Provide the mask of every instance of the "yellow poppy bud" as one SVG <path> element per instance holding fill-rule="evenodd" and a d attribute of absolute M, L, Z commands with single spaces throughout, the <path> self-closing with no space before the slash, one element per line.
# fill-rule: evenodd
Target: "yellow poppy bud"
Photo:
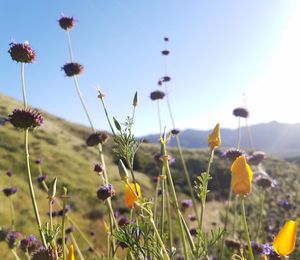
<path fill-rule="evenodd" d="M 293 252 L 295 245 L 297 229 L 297 222 L 295 221 L 289 220 L 291 221 L 287 221 L 283 227 L 274 239 L 273 244 L 274 251 L 280 256 L 284 256 L 288 255 Z"/>
<path fill-rule="evenodd" d="M 214 128 L 211 134 L 209 134 L 208 139 L 208 146 L 213 147 L 211 148 L 216 147 L 217 147 L 221 145 L 220 128 L 219 122 Z"/>
<path fill-rule="evenodd" d="M 241 195 L 246 195 L 250 193 L 252 185 L 252 171 L 249 165 L 247 164 L 245 156 L 240 156 L 236 158 L 231 167 L 232 176 L 231 181 L 231 187 L 234 193 Z"/>
<path fill-rule="evenodd" d="M 134 207 L 134 204 L 138 199 L 141 195 L 141 191 L 140 186 L 138 183 L 134 184 L 135 183 L 128 183 L 130 184 L 125 184 L 125 202 L 127 206 L 127 207 L 132 208 Z M 136 190 L 137 188 L 137 192 Z"/>
<path fill-rule="evenodd" d="M 67 260 L 75 260 L 74 253 L 74 248 L 72 244 L 71 243 L 68 247 L 68 251 Z"/>

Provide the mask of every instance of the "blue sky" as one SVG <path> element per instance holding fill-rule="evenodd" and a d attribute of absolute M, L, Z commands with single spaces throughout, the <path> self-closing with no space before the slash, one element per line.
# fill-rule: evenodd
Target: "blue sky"
<path fill-rule="evenodd" d="M 300 81 L 300 1 L 266 0 L 239 1 L 235 0 L 190 1 L 174 0 L 131 1 L 121 0 L 99 1 L 100 0 L 72 1 L 14 1 L 2 0 L 0 4 L 0 14 L 2 18 L 0 40 L 0 92 L 21 100 L 20 65 L 10 60 L 7 50 L 12 39 L 18 42 L 28 41 L 37 52 L 37 61 L 33 64 L 26 65 L 26 80 L 29 102 L 35 106 L 66 119 L 84 124 L 88 124 L 76 94 L 72 79 L 65 77 L 60 67 L 69 60 L 65 33 L 58 25 L 57 21 L 63 12 L 67 16 L 75 16 L 78 22 L 71 32 L 75 60 L 83 64 L 85 68 L 84 74 L 79 78 L 80 86 L 97 129 L 109 129 L 94 88 L 99 85 L 106 95 L 106 102 L 111 115 L 122 121 L 132 113 L 132 99 L 135 91 L 139 91 L 140 103 L 136 115 L 135 131 L 139 135 L 157 132 L 159 130 L 155 103 L 149 99 L 150 92 L 162 88 L 157 85 L 158 78 L 164 75 L 164 60 L 160 53 L 164 48 L 163 36 L 168 36 L 170 40 L 168 47 L 171 53 L 168 59 L 167 70 L 172 79 L 167 88 L 177 128 L 210 129 L 218 122 L 224 127 L 237 127 L 237 121 L 232 115 L 233 108 L 244 105 L 243 93 L 246 93 L 250 124 L 274 120 L 291 123 L 300 122 L 298 113 L 299 109 L 298 92 Z M 163 125 L 170 129 L 171 125 L 166 103 L 162 101 L 161 108 Z"/>

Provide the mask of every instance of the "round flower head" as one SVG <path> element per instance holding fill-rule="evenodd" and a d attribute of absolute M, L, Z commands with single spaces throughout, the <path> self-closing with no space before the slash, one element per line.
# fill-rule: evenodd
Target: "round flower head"
<path fill-rule="evenodd" d="M 69 30 L 75 26 L 75 21 L 74 17 L 70 17 L 62 16 L 58 21 L 61 28 L 65 30 Z"/>
<path fill-rule="evenodd" d="M 84 68 L 81 64 L 74 62 L 70 62 L 72 63 L 67 63 L 62 67 L 62 71 L 63 69 L 64 71 L 66 75 L 66 76 L 71 77 L 77 75 L 79 75 L 83 73 Z"/>
<path fill-rule="evenodd" d="M 222 156 L 223 156 L 223 157 L 232 161 L 233 161 L 238 157 L 243 155 L 244 153 L 243 151 L 236 148 L 229 148 L 229 150 L 228 148 Z"/>
<path fill-rule="evenodd" d="M 244 156 L 239 156 L 233 163 L 231 167 L 232 176 L 231 181 L 231 187 L 234 193 L 238 194 L 239 195 L 247 195 L 250 193 L 252 186 L 252 171 L 249 165 L 247 164 L 246 159 Z"/>
<path fill-rule="evenodd" d="M 171 77 L 167 76 L 164 76 L 162 79 L 163 82 L 167 82 L 171 81 Z"/>
<path fill-rule="evenodd" d="M 16 247 L 19 242 L 23 237 L 23 236 L 20 232 L 16 231 L 9 231 L 6 236 L 6 241 L 9 247 L 9 248 L 13 248 Z"/>
<path fill-rule="evenodd" d="M 106 142 L 108 138 L 108 134 L 106 132 L 98 131 L 94 133 L 93 133 L 87 138 L 86 143 L 89 146 L 95 146 L 101 143 L 102 144 L 104 144 Z"/>
<path fill-rule="evenodd" d="M 267 188 L 272 187 L 272 181 L 269 177 L 261 175 L 259 175 L 254 179 L 254 183 L 259 187 L 263 188 Z"/>
<path fill-rule="evenodd" d="M 40 183 L 41 183 L 46 180 L 48 179 L 48 175 L 39 175 L 37 178 L 37 182 Z"/>
<path fill-rule="evenodd" d="M 260 164 L 266 157 L 266 156 L 265 152 L 261 151 L 257 151 L 255 152 L 251 155 L 248 157 L 247 158 L 248 163 L 252 165 L 256 165 L 256 166 Z"/>
<path fill-rule="evenodd" d="M 170 51 L 168 50 L 164 50 L 161 52 L 163 56 L 164 54 L 165 56 L 169 55 Z"/>
<path fill-rule="evenodd" d="M 280 256 L 284 256 L 288 255 L 294 251 L 295 243 L 296 242 L 297 224 L 295 221 L 289 220 L 291 221 L 287 221 L 283 227 L 274 239 L 273 242 L 274 251 Z"/>
<path fill-rule="evenodd" d="M 186 209 L 192 207 L 192 200 L 190 199 L 185 199 L 181 201 L 181 205 L 183 209 Z"/>
<path fill-rule="evenodd" d="M 233 115 L 237 117 L 249 118 L 247 117 L 249 117 L 249 113 L 247 109 L 245 108 L 244 108 L 238 107 L 240 108 L 235 108 L 233 111 Z"/>
<path fill-rule="evenodd" d="M 27 130 L 26 129 L 39 127 L 43 124 L 44 120 L 41 114 L 38 112 L 34 110 L 27 108 L 23 109 L 16 109 L 8 116 L 9 118 L 10 123 L 17 128 L 23 129 Z"/>
<path fill-rule="evenodd" d="M 171 132 L 172 135 L 178 135 L 180 132 L 180 130 L 176 129 L 172 129 Z"/>
<path fill-rule="evenodd" d="M 209 134 L 208 139 L 208 146 L 212 148 L 217 147 L 221 145 L 220 128 L 220 127 L 219 123 L 218 123 L 213 130 L 211 134 Z"/>
<path fill-rule="evenodd" d="M 169 41 L 169 38 L 168 37 L 164 37 L 164 41 L 167 42 Z"/>
<path fill-rule="evenodd" d="M 2 190 L 5 196 L 7 196 L 7 197 L 12 195 L 16 193 L 18 190 L 16 187 L 13 187 L 9 188 L 5 188 Z"/>
<path fill-rule="evenodd" d="M 12 59 L 18 62 L 27 63 L 32 63 L 34 62 L 36 58 L 36 54 L 35 52 L 29 44 L 28 42 L 23 42 L 25 43 L 10 43 L 10 47 L 8 51 Z"/>
<path fill-rule="evenodd" d="M 101 200 L 103 201 L 110 197 L 114 196 L 115 194 L 115 192 L 112 185 L 111 184 L 107 184 L 101 187 L 97 190 L 97 197 Z"/>
<path fill-rule="evenodd" d="M 94 171 L 98 173 L 98 174 L 103 172 L 104 170 L 103 165 L 99 163 L 96 163 L 94 166 Z"/>
<path fill-rule="evenodd" d="M 47 248 L 47 249 L 43 247 L 41 249 L 32 254 L 31 259 L 32 260 L 48 260 L 57 259 L 55 250 L 51 247 Z M 58 254 L 60 258 L 62 253 L 61 251 L 61 248 L 59 246 Z"/>
<path fill-rule="evenodd" d="M 166 93 L 162 91 L 157 90 L 152 92 L 151 91 L 150 96 L 151 100 L 156 100 L 163 99 L 165 97 Z"/>
<path fill-rule="evenodd" d="M 141 195 L 141 189 L 139 184 L 137 183 L 131 183 L 128 185 L 129 184 L 125 184 L 125 202 L 128 208 L 133 208 L 135 203 Z M 129 186 L 130 184 L 130 188 Z"/>
<path fill-rule="evenodd" d="M 13 176 L 13 172 L 10 170 L 9 169 L 6 173 L 6 174 L 8 177 L 12 177 Z"/>
<path fill-rule="evenodd" d="M 241 242 L 231 239 L 226 239 L 225 242 L 226 247 L 239 250 L 242 246 L 243 248 L 243 244 Z"/>

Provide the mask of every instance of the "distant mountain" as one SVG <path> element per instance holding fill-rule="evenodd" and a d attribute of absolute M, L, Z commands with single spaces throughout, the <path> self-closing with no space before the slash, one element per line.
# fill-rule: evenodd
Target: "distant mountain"
<path fill-rule="evenodd" d="M 255 150 L 261 150 L 284 158 L 300 156 L 300 123 L 294 124 L 288 124 L 271 121 L 273 122 L 254 125 L 249 127 Z M 181 145 L 186 148 L 203 148 L 207 147 L 207 137 L 211 130 L 205 131 L 191 129 L 187 129 L 180 132 L 180 137 Z M 222 146 L 224 148 L 236 146 L 237 143 L 238 129 L 233 129 L 221 128 Z M 249 135 L 246 127 L 241 128 L 241 148 L 246 149 L 251 147 L 249 139 Z M 151 143 L 156 143 L 160 139 L 158 134 L 144 136 L 143 138 Z M 172 139 L 170 143 L 171 146 L 176 146 L 176 140 Z"/>

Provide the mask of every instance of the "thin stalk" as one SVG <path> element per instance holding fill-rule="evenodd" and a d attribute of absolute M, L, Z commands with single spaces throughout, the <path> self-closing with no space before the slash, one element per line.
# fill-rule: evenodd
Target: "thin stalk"
<path fill-rule="evenodd" d="M 109 117 L 107 109 L 104 101 L 103 95 L 104 94 L 100 93 L 99 96 L 100 99 L 105 113 L 107 121 L 108 121 L 109 125 L 113 135 L 115 136 L 115 133 L 111 123 L 111 121 Z M 101 92 L 100 91 L 99 89 L 98 92 Z"/>
<path fill-rule="evenodd" d="M 264 189 L 262 192 L 261 190 L 260 196 L 260 200 L 259 198 L 260 204 L 260 208 L 258 222 L 258 226 L 255 238 L 255 240 L 253 241 L 257 242 L 258 237 L 259 239 L 260 231 L 262 222 L 264 207 L 265 193 Z"/>
<path fill-rule="evenodd" d="M 70 216 L 66 215 L 66 217 L 70 223 L 74 226 L 80 235 L 83 239 L 88 245 L 88 246 L 92 248 L 97 255 L 97 256 L 101 258 L 103 256 L 97 251 L 96 251 L 94 247 L 87 237 L 86 237 L 84 233 L 81 229 L 77 224 Z M 48 192 L 48 187 L 45 181 L 43 181 L 43 185 L 45 189 L 46 192 Z M 56 203 L 57 203 L 59 207 L 63 208 L 59 201 L 56 201 Z"/>
<path fill-rule="evenodd" d="M 13 254 L 16 260 L 21 260 L 17 254 L 15 250 L 16 249 L 11 249 L 11 251 Z"/>
<path fill-rule="evenodd" d="M 41 238 L 43 245 L 47 248 L 46 240 L 42 231 L 42 227 L 39 213 L 36 201 L 35 194 L 33 187 L 31 175 L 30 164 L 30 159 L 28 143 L 28 134 L 29 130 L 27 128 L 25 131 L 25 136 L 24 140 L 25 146 L 25 157 L 27 169 L 27 177 L 29 188 L 31 198 L 34 211 L 35 217 L 38 227 Z"/>
<path fill-rule="evenodd" d="M 157 218 L 157 212 L 158 196 L 159 184 L 161 180 L 159 176 L 157 178 L 155 193 L 154 204 L 154 219 L 156 222 Z M 129 186 L 130 188 L 130 185 Z"/>
<path fill-rule="evenodd" d="M 161 200 L 161 211 L 160 228 L 160 235 L 163 235 L 164 231 L 165 212 L 165 184 L 163 179 L 161 182 L 161 197 L 162 195 Z M 165 177 L 164 175 L 163 177 Z"/>
<path fill-rule="evenodd" d="M 199 227 L 201 231 L 202 229 L 203 221 L 205 206 L 206 201 L 207 187 L 207 183 L 205 187 L 203 187 L 204 189 L 204 193 L 203 191 L 204 197 L 205 198 L 201 198 L 201 212 L 200 219 L 200 223 Z M 210 173 L 210 169 L 214 154 L 214 147 L 211 147 L 210 152 L 209 158 L 208 162 L 207 171 L 206 171 L 208 175 Z"/>
<path fill-rule="evenodd" d="M 50 217 L 49 215 L 50 219 L 50 229 L 53 233 L 53 219 L 52 215 L 53 209 L 53 203 L 52 199 L 49 199 L 48 203 L 49 201 L 49 213 Z"/>
<path fill-rule="evenodd" d="M 238 136 L 237 145 L 237 149 L 240 149 L 241 135 L 241 127 L 240 123 L 241 119 L 239 116 L 238 121 Z"/>
<path fill-rule="evenodd" d="M 63 256 L 63 260 L 66 260 L 66 252 L 65 237 L 65 227 L 66 211 L 66 202 L 64 198 L 63 201 L 63 211 L 62 226 L 62 244 Z"/>
<path fill-rule="evenodd" d="M 226 210 L 225 218 L 224 223 L 224 231 L 221 244 L 221 249 L 220 251 L 219 260 L 222 260 L 223 258 L 224 252 L 224 248 L 225 242 L 227 231 L 228 220 L 229 212 L 231 204 L 232 196 L 232 190 L 231 187 L 229 192 L 228 199 L 228 204 Z"/>
<path fill-rule="evenodd" d="M 189 259 L 189 254 L 186 242 L 185 234 L 182 220 L 181 219 L 181 213 L 180 211 L 178 202 L 175 189 L 172 178 L 168 162 L 165 158 L 163 161 L 164 165 L 166 168 L 166 172 L 169 184 L 170 184 L 171 193 L 173 201 L 176 210 L 178 225 L 179 223 L 180 232 L 180 236 L 182 241 L 182 245 L 183 245 L 185 259 Z"/>
<path fill-rule="evenodd" d="M 169 193 L 168 188 L 167 180 L 166 179 L 162 180 L 165 182 L 165 188 L 167 204 L 167 208 L 168 224 L 168 231 L 170 246 L 171 251 L 173 247 L 173 237 L 172 220 L 171 209 Z"/>
<path fill-rule="evenodd" d="M 25 74 L 24 70 L 25 65 L 22 61 L 21 66 L 21 74 L 22 90 L 23 100 L 24 108 L 27 108 L 27 100 L 26 95 L 25 80 Z"/>
<path fill-rule="evenodd" d="M 161 118 L 160 107 L 159 100 L 157 100 L 157 111 L 159 123 L 159 130 L 160 136 L 162 133 L 162 127 Z"/>
<path fill-rule="evenodd" d="M 170 259 L 166 250 L 165 246 L 157 229 L 155 223 L 153 219 L 153 217 L 151 217 L 150 220 L 150 224 L 151 224 L 154 231 L 157 237 L 159 243 L 163 252 L 164 258 L 165 259 L 170 260 Z"/>
<path fill-rule="evenodd" d="M 237 209 L 238 201 L 236 200 L 238 200 L 237 196 L 235 196 L 234 201 L 234 215 L 233 222 L 232 226 L 233 224 L 232 230 L 232 234 L 234 238 L 235 236 L 236 222 L 237 216 L 237 212 L 238 214 Z"/>
<path fill-rule="evenodd" d="M 73 234 L 71 233 L 70 235 L 72 240 L 73 246 L 74 244 L 75 250 L 76 250 L 79 257 L 79 259 L 84 260 L 84 258 L 80 249 L 75 238 Z"/>
<path fill-rule="evenodd" d="M 91 127 L 94 132 L 95 132 L 95 128 L 93 124 L 89 114 L 85 103 L 83 99 L 83 97 L 81 91 L 79 87 L 79 85 L 78 81 L 77 76 L 73 76 L 75 87 L 78 95 L 80 99 L 80 101 L 85 113 Z"/>
<path fill-rule="evenodd" d="M 68 49 L 70 57 L 70 59 L 73 63 L 74 59 L 72 47 L 71 41 L 70 34 L 69 30 L 66 30 L 67 38 L 68 45 Z"/>
<path fill-rule="evenodd" d="M 251 133 L 250 128 L 248 125 L 248 121 L 247 118 L 245 118 L 246 126 L 249 140 L 250 146 L 253 152 L 254 150 L 254 146 L 252 137 Z"/>
<path fill-rule="evenodd" d="M 13 200 L 12 196 L 9 196 L 10 201 L 11 217 L 11 228 L 13 232 L 15 229 L 15 214 Z"/>
<path fill-rule="evenodd" d="M 183 216 L 181 212 L 180 211 L 181 216 L 181 220 L 183 224 L 184 229 L 188 238 L 188 239 L 190 246 L 191 247 L 193 252 L 197 251 L 196 250 L 196 248 L 192 237 L 186 222 L 185 221 Z"/>
<path fill-rule="evenodd" d="M 250 259 L 253 260 L 254 260 L 253 252 L 252 251 L 251 242 L 248 229 L 246 217 L 245 210 L 244 201 L 244 197 L 242 197 L 241 200 L 242 217 L 243 224 L 246 237 L 248 248 L 249 253 L 250 255 Z"/>

